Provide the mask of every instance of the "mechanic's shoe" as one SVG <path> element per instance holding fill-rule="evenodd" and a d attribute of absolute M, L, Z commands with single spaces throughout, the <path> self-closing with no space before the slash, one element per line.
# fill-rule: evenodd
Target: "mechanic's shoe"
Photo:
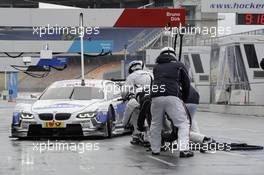
<path fill-rule="evenodd" d="M 133 138 L 132 139 L 130 142 L 132 145 L 136 145 L 140 144 L 140 143 L 139 139 Z"/>
<path fill-rule="evenodd" d="M 200 150 L 201 153 L 205 153 L 207 151 L 214 150 L 216 146 L 216 142 L 213 138 L 209 137 L 205 137 L 203 140 L 202 146 Z M 203 148 L 208 148 L 206 150 Z"/>
<path fill-rule="evenodd" d="M 145 141 L 144 138 L 144 134 L 140 133 L 139 136 L 139 140 L 142 145 L 144 145 Z"/>
<path fill-rule="evenodd" d="M 171 146 L 169 145 L 170 146 L 165 145 L 162 145 L 160 150 L 162 151 L 160 152 L 166 152 L 171 150 Z"/>
<path fill-rule="evenodd" d="M 153 156 L 157 156 L 161 154 L 158 152 L 157 153 L 153 152 L 152 153 Z"/>
<path fill-rule="evenodd" d="M 138 141 L 132 140 L 129 142 L 133 145 L 138 145 L 140 143 Z"/>
<path fill-rule="evenodd" d="M 216 143 L 216 141 L 211 137 L 204 137 L 203 142 L 203 143 L 207 142 L 205 143 Z"/>
<path fill-rule="evenodd" d="M 180 151 L 180 158 L 187 158 L 195 156 L 194 155 L 194 153 L 193 152 L 189 150 L 184 150 L 186 151 Z"/>
<path fill-rule="evenodd" d="M 136 145 L 143 144 L 144 143 L 142 134 L 140 133 L 132 135 L 132 140 L 130 142 L 131 144 Z"/>
<path fill-rule="evenodd" d="M 151 147 L 150 147 L 145 150 L 148 152 L 152 151 Z"/>
<path fill-rule="evenodd" d="M 134 134 L 136 135 L 132 135 L 132 140 L 129 142 L 134 145 L 138 145 L 140 142 L 140 138 L 139 134 Z"/>
<path fill-rule="evenodd" d="M 143 146 L 147 148 L 150 148 L 151 146 L 150 142 L 148 141 L 144 141 Z"/>

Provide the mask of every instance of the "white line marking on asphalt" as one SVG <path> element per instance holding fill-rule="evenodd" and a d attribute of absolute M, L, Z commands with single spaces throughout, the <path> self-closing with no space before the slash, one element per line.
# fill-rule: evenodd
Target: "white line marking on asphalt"
<path fill-rule="evenodd" d="M 148 155 L 147 157 L 149 157 L 149 158 L 160 162 L 172 167 L 176 167 L 176 165 L 172 163 L 168 162 L 164 160 L 160 159 L 159 158 Z"/>
<path fill-rule="evenodd" d="M 176 165 L 170 162 L 168 162 L 164 160 L 160 159 L 156 157 L 150 156 L 152 155 L 147 155 L 148 158 L 152 159 L 167 165 L 172 167 L 176 167 Z M 129 149 L 135 152 L 140 153 L 141 153 L 141 151 L 134 149 L 133 149 L 130 147 L 128 147 Z"/>

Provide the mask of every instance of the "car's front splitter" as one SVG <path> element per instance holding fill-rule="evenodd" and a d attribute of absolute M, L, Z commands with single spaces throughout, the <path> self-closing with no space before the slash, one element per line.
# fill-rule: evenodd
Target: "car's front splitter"
<path fill-rule="evenodd" d="M 29 125 L 27 129 L 24 129 L 18 126 L 12 126 L 11 133 L 11 137 L 16 138 L 47 138 L 54 137 L 73 138 L 77 137 L 94 136 L 106 136 L 106 132 L 104 124 L 100 124 L 100 128 L 99 126 L 90 128 L 84 127 L 83 126 L 83 125 L 79 123 L 80 124 L 67 124 L 65 128 L 42 128 L 42 124 L 35 124 Z"/>

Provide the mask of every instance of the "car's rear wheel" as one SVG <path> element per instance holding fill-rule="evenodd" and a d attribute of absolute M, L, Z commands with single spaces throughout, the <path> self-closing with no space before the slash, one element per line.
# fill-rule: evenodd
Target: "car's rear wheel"
<path fill-rule="evenodd" d="M 111 138 L 113 135 L 113 126 L 114 112 L 112 107 L 110 106 L 108 110 L 107 117 L 106 128 L 107 132 L 106 130 L 107 134 L 107 138 Z"/>

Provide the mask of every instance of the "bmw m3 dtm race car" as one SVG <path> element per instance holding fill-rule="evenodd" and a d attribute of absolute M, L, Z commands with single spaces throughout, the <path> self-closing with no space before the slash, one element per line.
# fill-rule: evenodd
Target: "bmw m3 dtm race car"
<path fill-rule="evenodd" d="M 127 132 L 131 130 L 122 128 L 122 120 L 124 115 L 125 105 L 121 99 L 120 87 L 114 82 L 106 80 L 85 80 L 85 86 L 82 86 L 80 80 L 65 80 L 55 82 L 48 87 L 33 104 L 19 104 L 17 105 L 13 114 L 13 118 L 11 128 L 11 133 L 12 137 L 20 138 L 33 137 L 64 137 L 97 136 L 102 136 L 110 138 L 116 131 Z"/>

